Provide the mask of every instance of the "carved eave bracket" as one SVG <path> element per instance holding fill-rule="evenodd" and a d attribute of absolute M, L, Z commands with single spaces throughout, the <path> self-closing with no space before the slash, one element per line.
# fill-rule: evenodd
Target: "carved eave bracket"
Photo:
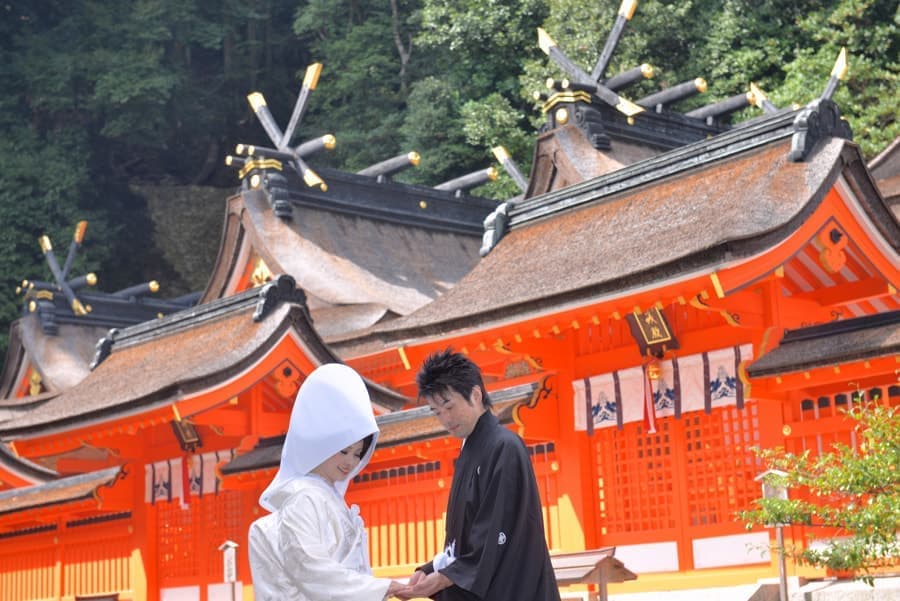
<path fill-rule="evenodd" d="M 296 287 L 296 283 L 293 277 L 285 274 L 279 276 L 273 281 L 268 283 L 261 288 L 259 292 L 255 311 L 253 315 L 253 320 L 258 322 L 263 319 L 282 302 L 288 302 L 301 305 L 306 306 L 306 297 L 305 292 L 301 289 Z"/>
<path fill-rule="evenodd" d="M 509 209 L 510 203 L 506 202 L 500 205 L 484 219 L 484 230 L 481 249 L 480 247 L 480 256 L 486 256 L 497 244 L 506 232 L 509 219 Z"/>
<path fill-rule="evenodd" d="M 836 104 L 830 100 L 823 98 L 819 98 L 809 103 L 794 119 L 794 128 L 788 160 L 795 162 L 801 162 L 805 160 L 818 142 L 829 137 L 838 137 L 853 140 L 852 128 L 847 121 L 841 118 L 840 111 Z"/>
<path fill-rule="evenodd" d="M 290 196 L 288 180 L 282 173 L 275 171 L 270 171 L 265 174 L 263 184 L 269 201 L 275 215 L 281 219 L 287 221 L 292 219 L 293 215 L 293 211 L 292 204 L 289 197 Z"/>
<path fill-rule="evenodd" d="M 292 220 L 293 213 L 288 191 L 288 182 L 283 172 L 283 162 L 277 159 L 261 157 L 257 158 L 245 158 L 230 156 L 225 159 L 227 165 L 240 167 L 238 176 L 241 180 L 242 190 L 264 190 L 275 215 L 283 220 Z M 238 145 L 237 153 L 244 152 L 244 145 Z"/>
<path fill-rule="evenodd" d="M 107 335 L 99 340 L 96 344 L 96 349 L 94 357 L 89 367 L 90 370 L 92 371 L 110 355 L 112 351 L 112 348 L 119 333 L 119 329 L 113 328 L 108 331 Z"/>

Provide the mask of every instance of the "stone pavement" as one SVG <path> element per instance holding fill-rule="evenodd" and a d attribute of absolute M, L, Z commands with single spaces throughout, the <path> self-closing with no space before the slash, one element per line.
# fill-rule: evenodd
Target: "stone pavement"
<path fill-rule="evenodd" d="M 807 583 L 791 596 L 791 601 L 900 601 L 900 577 L 880 577 L 874 579 L 874 587 L 860 581 L 847 580 L 815 581 Z"/>
<path fill-rule="evenodd" d="M 900 601 L 900 576 L 875 578 L 873 587 L 861 581 L 845 580 L 821 580 L 802 582 L 795 577 L 788 578 L 788 591 L 789 601 Z M 775 579 L 762 581 L 756 584 L 727 587 L 623 594 L 609 594 L 609 601 L 779 601 L 778 581 Z"/>

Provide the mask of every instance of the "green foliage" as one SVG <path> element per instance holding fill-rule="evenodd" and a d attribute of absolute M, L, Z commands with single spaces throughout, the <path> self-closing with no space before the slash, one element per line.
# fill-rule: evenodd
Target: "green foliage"
<path fill-rule="evenodd" d="M 6 135 L 0 136 L 0 161 L 5 166 L 0 172 L 0 220 L 4 231 L 0 239 L 0 272 L 3 276 L 0 286 L 0 319 L 4 324 L 12 321 L 21 311 L 21 301 L 14 292 L 23 279 L 54 281 L 37 242 L 40 235 L 48 235 L 59 253 L 66 253 L 76 221 L 83 219 L 100 221 L 96 226 L 101 232 L 106 226 L 94 211 L 78 209 L 80 202 L 91 194 L 89 167 L 79 159 L 85 146 L 84 134 L 75 130 L 59 131 L 52 144 L 41 138 L 28 126 L 5 128 Z M 95 254 L 83 255 L 73 269 L 95 270 L 98 264 L 95 258 L 108 252 L 100 247 Z M 8 328 L 3 328 L 2 335 L 8 335 Z"/>
<path fill-rule="evenodd" d="M 466 141 L 474 147 L 494 148 L 502 145 L 512 157 L 528 157 L 534 140 L 522 130 L 521 125 L 525 120 L 524 115 L 513 107 L 508 99 L 498 93 L 493 93 L 479 100 L 470 100 L 462 106 L 461 114 Z M 502 168 L 498 166 L 499 174 L 497 181 L 486 184 L 472 192 L 486 197 L 504 200 L 520 194 L 521 191 L 512 179 Z M 527 176 L 529 165 L 519 165 L 520 170 Z"/>
<path fill-rule="evenodd" d="M 820 93 L 842 47 L 847 48 L 849 68 L 846 80 L 842 82 L 834 97 L 843 115 L 849 122 L 865 156 L 872 158 L 900 134 L 900 96 L 897 92 L 900 79 L 900 41 L 900 6 L 891 0 L 842 0 L 832 3 L 832 10 L 811 12 L 798 20 L 798 31 L 805 35 L 806 44 L 784 67 L 783 85 L 773 96 L 779 98 L 804 103 L 810 100 L 810 90 Z"/>
<path fill-rule="evenodd" d="M 739 518 L 748 523 L 748 528 L 770 524 L 798 525 L 830 528 L 828 545 L 791 548 L 783 550 L 802 564 L 868 573 L 871 569 L 900 563 L 900 540 L 897 535 L 900 524 L 900 417 L 898 408 L 885 406 L 875 399 L 870 403 L 860 402 L 847 411 L 847 416 L 857 422 L 854 430 L 858 443 L 856 449 L 844 444 L 834 444 L 832 450 L 814 457 L 808 450 L 798 455 L 779 449 L 755 450 L 768 468 L 782 472 L 767 476 L 769 485 L 788 489 L 788 499 L 759 499 L 755 508 L 739 513 Z"/>
<path fill-rule="evenodd" d="M 468 160 L 466 169 L 470 171 L 486 167 L 485 160 L 499 168 L 490 153 L 490 147 L 503 145 L 524 173 L 530 162 L 535 130 L 531 123 L 532 99 L 521 94 L 519 81 L 525 61 L 542 55 L 536 43 L 536 31 L 548 14 L 548 4 L 543 0 L 492 0 L 488 1 L 424 0 L 422 10 L 422 31 L 416 40 L 430 51 L 434 59 L 430 74 L 441 77 L 453 89 L 460 105 L 454 111 L 460 120 L 446 126 L 461 127 L 473 157 L 486 157 L 478 161 Z M 500 179 L 474 190 L 479 195 L 504 200 L 520 192 L 506 173 L 500 167 Z M 442 180 L 465 174 L 465 170 L 444 171 Z"/>
<path fill-rule="evenodd" d="M 301 140 L 331 132 L 336 136 L 337 145 L 333 153 L 316 158 L 316 164 L 328 164 L 354 171 L 404 152 L 418 149 L 404 146 L 398 132 L 403 116 L 409 84 L 409 71 L 415 67 L 415 62 L 404 64 L 397 43 L 409 52 L 409 62 L 417 59 L 419 53 L 410 40 L 417 28 L 416 16 L 407 2 L 399 2 L 396 15 L 387 3 L 372 3 L 349 1 L 315 0 L 298 8 L 294 22 L 294 30 L 316 61 L 323 63 L 322 77 L 309 106 L 308 112 L 298 133 Z"/>
<path fill-rule="evenodd" d="M 496 92 L 513 99 L 518 93 L 517 78 L 520 72 L 522 59 L 540 54 L 535 42 L 535 31 L 547 14 L 546 2 L 539 0 L 427 0 L 423 3 L 422 16 L 423 22 L 418 41 L 427 47 L 442 49 L 443 58 L 440 75 L 462 90 L 464 98 L 473 99 Z"/>
<path fill-rule="evenodd" d="M 434 185 L 485 166 L 473 157 L 472 147 L 467 144 L 463 128 L 458 91 L 447 82 L 436 78 L 426 78 L 414 84 L 409 100 L 409 107 L 399 131 L 406 147 L 416 150 L 422 156 L 418 168 L 408 173 L 408 180 L 414 183 L 427 183 Z M 485 160 L 488 155 L 487 148 L 484 152 Z"/>

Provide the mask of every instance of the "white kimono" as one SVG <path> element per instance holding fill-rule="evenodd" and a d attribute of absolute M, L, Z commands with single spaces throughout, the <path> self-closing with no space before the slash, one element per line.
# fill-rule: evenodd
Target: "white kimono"
<path fill-rule="evenodd" d="M 350 480 L 365 467 L 374 449 L 378 434 L 367 391 L 361 378 L 350 367 L 330 363 L 313 371 L 301 387 L 295 402 L 278 472 L 260 498 L 260 504 L 272 513 L 256 520 L 249 529 L 249 555 L 256 601 L 383 601 L 391 581 L 371 575 L 365 529 L 357 506 L 348 507 L 343 496 Z M 347 479 L 332 484 L 310 471 L 330 456 L 371 434 L 373 441 L 359 465 Z"/>

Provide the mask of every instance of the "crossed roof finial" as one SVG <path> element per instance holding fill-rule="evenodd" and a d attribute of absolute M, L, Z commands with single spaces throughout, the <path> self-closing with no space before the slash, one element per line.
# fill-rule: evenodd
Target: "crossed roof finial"
<path fill-rule="evenodd" d="M 88 311 L 74 293 L 72 282 L 68 282 L 68 273 L 74 260 L 75 255 L 83 240 L 87 225 L 87 221 L 80 221 L 76 227 L 64 266 L 60 267 L 53 251 L 52 244 L 48 236 L 44 235 L 39 238 L 39 243 L 56 282 L 57 288 L 61 290 L 75 315 L 86 315 Z"/>
<path fill-rule="evenodd" d="M 318 187 L 323 191 L 327 189 L 327 184 L 304 161 L 305 157 L 321 149 L 332 149 L 335 143 L 334 137 L 330 134 L 290 147 L 291 140 L 300 121 L 308 105 L 310 94 L 316 87 L 322 67 L 322 63 L 315 63 L 307 67 L 300 91 L 287 127 L 282 131 L 274 119 L 262 93 L 254 92 L 246 96 L 250 105 L 274 146 L 270 148 L 255 146 L 239 145 L 236 153 L 241 154 L 246 150 L 249 155 L 286 162 L 292 166 L 310 187 Z M 228 157 L 225 163 L 243 165 L 244 161 Z"/>
<path fill-rule="evenodd" d="M 568 74 L 571 79 L 579 88 L 590 92 L 600 100 L 630 117 L 646 110 L 621 96 L 603 82 L 603 75 L 627 23 L 632 17 L 637 6 L 637 0 L 623 0 L 611 33 L 606 42 L 602 53 L 590 74 L 572 61 L 543 28 L 538 28 L 538 39 L 540 48 L 559 66 Z"/>

